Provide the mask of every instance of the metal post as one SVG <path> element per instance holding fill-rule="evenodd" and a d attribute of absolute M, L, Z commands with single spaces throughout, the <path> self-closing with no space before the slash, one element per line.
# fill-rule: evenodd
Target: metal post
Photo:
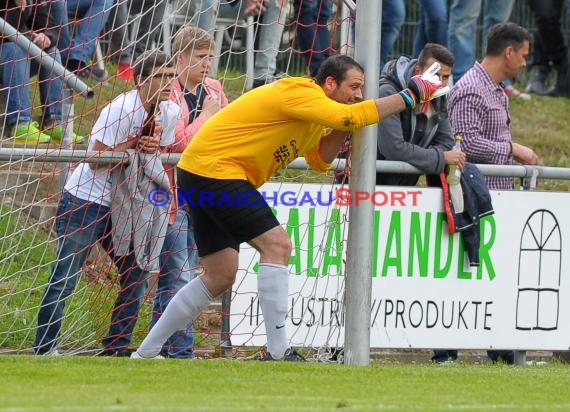
<path fill-rule="evenodd" d="M 246 20 L 246 71 L 245 90 L 249 90 L 253 87 L 254 77 L 254 47 L 255 49 L 254 40 L 254 20 L 252 16 L 248 16 Z"/>
<path fill-rule="evenodd" d="M 526 351 L 522 350 L 515 350 L 514 353 L 514 361 L 513 359 L 514 364 L 519 365 L 526 365 L 527 358 L 526 355 Z"/>
<path fill-rule="evenodd" d="M 524 166 L 527 171 L 527 172 L 526 176 L 522 178 L 522 184 L 523 190 L 533 191 L 536 190 L 537 185 L 538 181 L 539 171 L 537 167 L 531 166 Z"/>
<path fill-rule="evenodd" d="M 74 110 L 73 91 L 64 85 L 63 91 L 62 114 L 62 129 L 63 129 L 61 145 L 62 148 L 72 148 L 72 142 Z M 57 164 L 60 171 L 58 181 L 59 179 L 59 190 L 63 189 L 67 179 L 70 168 L 70 163 L 61 162 Z"/>
<path fill-rule="evenodd" d="M 231 289 L 223 293 L 222 298 L 221 312 L 222 312 L 221 332 L 220 337 L 220 352 L 221 356 L 227 358 L 231 358 L 233 349 L 230 337 L 231 337 L 230 324 L 231 300 L 232 293 Z"/>
<path fill-rule="evenodd" d="M 353 37 L 352 18 L 355 12 L 356 6 L 352 0 L 344 0 L 339 6 L 341 10 L 340 13 L 341 19 L 340 34 L 341 44 L 340 53 L 349 55 L 353 56 L 354 52 L 353 48 L 354 48 L 352 37 Z"/>
<path fill-rule="evenodd" d="M 371 277 L 373 234 L 372 223 L 374 210 L 373 203 L 364 201 L 357 206 L 352 204 L 349 210 L 345 305 L 346 311 L 345 344 L 345 364 L 368 365 L 370 360 L 370 318 L 371 296 Z M 382 0 L 359 0 L 356 12 L 356 25 L 355 58 L 366 69 L 366 80 L 364 94 L 366 98 L 374 98 L 378 96 L 380 35 Z M 371 126 L 358 131 L 353 138 L 352 161 L 353 168 L 350 178 L 350 190 L 370 193 L 374 192 L 377 130 L 377 126 Z"/>
<path fill-rule="evenodd" d="M 527 170 L 527 175 L 522 178 L 522 182 L 523 190 L 534 191 L 536 188 L 539 171 L 536 167 L 528 166 L 524 166 Z M 514 364 L 519 365 L 526 365 L 527 357 L 527 352 L 523 350 L 514 350 Z"/>

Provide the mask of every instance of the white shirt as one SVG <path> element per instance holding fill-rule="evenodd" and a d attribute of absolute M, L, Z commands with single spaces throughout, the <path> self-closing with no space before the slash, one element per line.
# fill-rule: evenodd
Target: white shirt
<path fill-rule="evenodd" d="M 88 150 L 92 150 L 94 143 L 98 141 L 109 147 L 113 147 L 130 139 L 140 136 L 143 126 L 148 114 L 144 107 L 137 90 L 131 90 L 118 96 L 109 104 L 103 108 L 92 129 L 89 139 Z M 108 167 L 94 170 L 85 162 L 81 162 L 69 177 L 64 189 L 78 198 L 106 206 L 110 206 L 111 175 Z M 180 108 L 174 101 L 161 101 L 154 121 L 160 122 L 163 128 L 160 145 L 164 147 L 173 143 L 175 139 L 174 135 Z"/>

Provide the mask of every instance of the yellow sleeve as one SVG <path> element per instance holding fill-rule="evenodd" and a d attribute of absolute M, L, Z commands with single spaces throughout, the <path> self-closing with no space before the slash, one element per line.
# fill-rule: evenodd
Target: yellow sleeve
<path fill-rule="evenodd" d="M 345 104 L 339 103 L 327 97 L 324 93 L 321 87 L 313 83 L 306 82 L 291 84 L 285 92 L 281 94 L 282 104 L 282 111 L 293 118 L 315 123 L 340 131 L 352 131 L 359 128 L 379 122 L 379 115 L 374 100 L 368 100 L 353 104 Z"/>
<path fill-rule="evenodd" d="M 320 149 L 320 142 L 317 147 L 305 153 L 304 156 L 306 161 L 309 165 L 312 170 L 320 172 L 325 172 L 331 168 L 331 164 L 324 161 L 321 157 L 319 147 Z"/>

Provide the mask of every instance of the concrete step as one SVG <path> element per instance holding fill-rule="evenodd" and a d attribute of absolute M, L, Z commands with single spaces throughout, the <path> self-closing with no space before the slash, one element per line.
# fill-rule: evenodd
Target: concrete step
<path fill-rule="evenodd" d="M 21 208 L 23 213 L 42 222 L 47 221 L 54 216 L 64 180 L 62 168 L 70 165 L 65 163 L 47 162 L 31 160 L 22 161 L 16 160 L 10 162 L 6 161 L 0 162 L 0 203 L 7 205 L 14 209 Z M 27 148 L 26 145 L 4 140 L 2 144 L 2 149 L 16 149 Z M 46 148 L 53 149 L 55 154 L 60 145 L 52 143 L 47 145 L 42 145 L 41 151 L 45 151 Z M 85 150 L 87 145 L 76 145 L 75 148 L 79 150 Z"/>
<path fill-rule="evenodd" d="M 0 169 L 0 200 L 5 203 L 11 199 L 30 202 L 36 202 L 42 199 L 50 199 L 57 195 L 59 189 L 58 186 L 57 176 L 60 172 L 56 169 L 53 171 L 38 171 L 18 170 L 14 167 L 6 170 Z"/>
<path fill-rule="evenodd" d="M 51 227 L 56 214 L 57 208 L 57 203 L 44 201 L 37 202 L 18 205 L 17 203 L 10 207 L 20 210 L 20 216 L 28 216 L 38 221 L 38 223 Z"/>
<path fill-rule="evenodd" d="M 56 206 L 60 196 L 59 183 L 60 170 L 55 163 L 23 162 L 0 162 L 0 203 L 8 206 L 14 210 L 20 210 L 22 215 L 31 217 L 43 223 L 48 223 L 51 218 L 55 216 Z"/>

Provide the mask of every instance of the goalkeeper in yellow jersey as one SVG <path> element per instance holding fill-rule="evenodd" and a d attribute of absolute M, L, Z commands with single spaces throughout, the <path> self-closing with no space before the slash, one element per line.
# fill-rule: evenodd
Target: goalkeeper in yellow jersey
<path fill-rule="evenodd" d="M 191 211 L 197 245 L 203 272 L 177 293 L 136 352 L 132 353 L 132 358 L 150 358 L 157 357 L 166 339 L 196 316 L 217 296 L 231 287 L 237 273 L 239 246 L 246 241 L 260 253 L 258 292 L 267 335 L 267 351 L 260 359 L 267 360 L 304 361 L 303 357 L 290 348 L 285 328 L 288 294 L 288 267 L 291 250 L 290 240 L 257 189 L 278 169 L 285 167 L 299 156 L 304 156 L 313 170 L 326 171 L 334 160 L 348 132 L 373 124 L 396 113 L 441 94 L 441 86 L 435 75 L 411 78 L 406 89 L 397 94 L 380 99 L 363 101 L 364 69 L 349 56 L 337 55 L 324 60 L 314 81 L 307 78 L 285 78 L 246 93 L 209 119 L 194 137 L 183 153 L 178 165 L 179 171 L 178 180 Z"/>

